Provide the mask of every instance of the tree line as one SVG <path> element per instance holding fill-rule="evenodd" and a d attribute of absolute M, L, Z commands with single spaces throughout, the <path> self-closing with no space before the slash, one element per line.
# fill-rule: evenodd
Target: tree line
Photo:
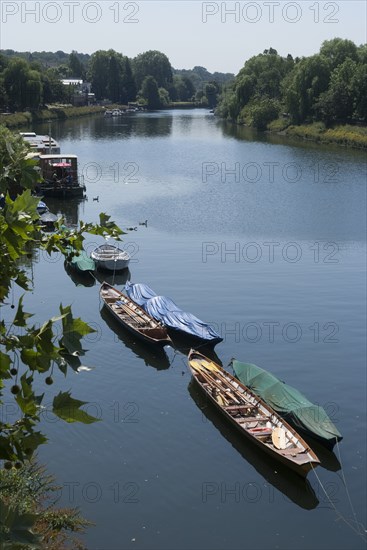
<path fill-rule="evenodd" d="M 224 84 L 235 77 L 231 74 L 216 73 L 212 74 L 202 67 L 195 67 L 190 71 L 173 69 L 168 58 L 164 53 L 152 50 L 143 53 L 131 59 L 111 49 L 97 51 L 90 56 L 86 54 L 57 52 L 15 52 L 11 50 L 3 50 L 0 54 L 0 109 L 13 111 L 36 110 L 47 104 L 70 102 L 73 88 L 62 84 L 61 79 L 74 78 L 90 81 L 91 89 L 98 101 L 107 99 L 114 103 L 124 104 L 137 101 L 153 109 L 164 107 L 173 102 L 198 102 L 213 109 Z"/>
<path fill-rule="evenodd" d="M 334 38 L 323 43 L 318 53 L 308 57 L 294 58 L 289 54 L 285 57 L 280 56 L 275 49 L 271 48 L 249 59 L 230 85 L 226 87 L 219 100 L 217 112 L 221 117 L 262 129 L 266 128 L 268 124 L 282 116 L 295 124 L 321 121 L 328 125 L 335 123 L 367 122 L 367 44 L 358 46 L 348 39 Z"/>

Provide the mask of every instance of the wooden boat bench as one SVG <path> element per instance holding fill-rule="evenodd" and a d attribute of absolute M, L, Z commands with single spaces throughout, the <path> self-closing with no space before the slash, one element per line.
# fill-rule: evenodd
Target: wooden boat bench
<path fill-rule="evenodd" d="M 249 417 L 243 416 L 241 417 L 237 417 L 239 418 L 234 417 L 234 421 L 235 420 L 240 423 L 245 423 L 250 422 L 248 423 L 255 422 L 267 422 L 268 420 L 268 418 L 264 417 L 254 417 L 247 416 Z"/>

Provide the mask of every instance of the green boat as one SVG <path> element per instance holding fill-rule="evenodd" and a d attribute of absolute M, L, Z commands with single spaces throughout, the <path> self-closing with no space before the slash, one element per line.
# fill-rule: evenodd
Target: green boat
<path fill-rule="evenodd" d="M 259 367 L 253 364 L 242 363 L 236 360 L 232 360 L 232 364 L 235 375 L 240 381 L 248 387 L 269 405 L 298 431 L 300 431 L 318 440 L 328 448 L 332 449 L 336 442 L 341 440 L 342 436 L 327 414 L 323 407 L 314 404 L 310 401 L 296 389 L 284 383 L 270 373 Z"/>
<path fill-rule="evenodd" d="M 73 252 L 70 248 L 70 250 L 73 254 L 72 258 L 66 260 L 66 264 L 80 273 L 85 274 L 90 273 L 95 271 L 96 267 L 94 260 L 91 259 L 84 250 L 80 251 L 77 253 Z"/>

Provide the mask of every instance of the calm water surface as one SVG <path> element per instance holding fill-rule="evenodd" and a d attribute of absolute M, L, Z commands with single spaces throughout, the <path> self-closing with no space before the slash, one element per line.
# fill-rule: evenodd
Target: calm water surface
<path fill-rule="evenodd" d="M 222 123 L 203 111 L 179 111 L 135 115 L 117 119 L 91 118 L 69 121 L 53 127 L 53 134 L 61 143 L 63 152 L 77 153 L 86 180 L 88 200 L 78 203 L 48 202 L 52 211 L 64 213 L 69 224 L 97 220 L 99 211 L 107 212 L 122 228 L 138 228 L 127 233 L 124 244 L 133 256 L 128 276 L 135 282 L 145 282 L 158 293 L 168 295 L 183 308 L 212 323 L 225 339 L 215 350 L 224 367 L 232 357 L 257 364 L 304 392 L 311 400 L 324 406 L 344 437 L 335 455 L 315 447 L 323 463 L 315 472 L 328 494 L 326 498 L 313 471 L 305 483 L 242 440 L 222 419 L 192 383 L 184 355 L 168 347 L 161 355 L 144 347 L 120 329 L 101 308 L 97 286 L 83 286 L 68 276 L 59 257 L 37 259 L 33 266 L 35 288 L 27 303 L 40 321 L 54 314 L 60 303 L 73 305 L 74 313 L 92 324 L 97 332 L 86 338 L 84 363 L 94 369 L 86 373 L 55 376 L 54 391 L 71 389 L 74 396 L 91 403 L 86 410 L 102 419 L 94 425 L 66 425 L 47 416 L 43 427 L 51 441 L 39 453 L 63 489 L 61 503 L 80 507 L 85 516 L 94 523 L 84 538 L 89 549 L 172 549 L 176 550 L 255 549 L 357 549 L 365 547 L 355 520 L 366 522 L 366 290 L 366 157 L 359 152 L 268 137 Z M 86 248 L 90 251 L 101 239 L 87 237 Z M 148 219 L 147 227 L 138 224 Z"/>

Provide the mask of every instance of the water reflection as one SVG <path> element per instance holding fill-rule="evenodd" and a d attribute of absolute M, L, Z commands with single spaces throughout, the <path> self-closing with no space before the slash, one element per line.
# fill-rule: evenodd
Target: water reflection
<path fill-rule="evenodd" d="M 99 312 L 101 316 L 108 326 L 115 334 L 120 341 L 136 355 L 134 356 L 141 358 L 147 366 L 151 366 L 158 370 L 164 370 L 170 368 L 170 361 L 164 349 L 158 347 L 154 348 L 139 341 L 120 324 L 108 311 L 104 305 Z"/>
<path fill-rule="evenodd" d="M 249 442 L 245 441 L 237 431 L 230 426 L 226 420 L 214 406 L 206 397 L 194 381 L 191 380 L 188 387 L 190 395 L 195 403 L 209 421 L 218 429 L 221 434 L 241 455 L 245 460 L 249 462 L 264 479 L 274 487 L 281 492 L 290 500 L 302 508 L 310 510 L 316 508 L 319 503 L 319 501 L 309 481 L 302 478 L 281 464 L 276 463 L 254 445 Z"/>
<path fill-rule="evenodd" d="M 75 227 L 78 225 L 80 212 L 83 208 L 85 199 L 80 199 L 60 200 L 52 197 L 46 199 L 46 203 L 50 211 L 58 217 L 64 217 L 66 226 Z"/>
<path fill-rule="evenodd" d="M 78 119 L 68 119 L 64 121 L 58 121 L 52 124 L 52 135 L 58 140 L 76 140 L 84 141 L 88 139 L 99 140 L 114 140 L 127 139 L 137 137 L 146 137 L 169 136 L 172 132 L 172 116 L 169 112 L 167 116 L 158 116 L 157 113 L 135 113 L 137 114 L 126 115 L 118 117 L 105 117 L 101 114 L 96 115 L 84 118 L 82 121 Z M 39 132 L 48 133 L 48 125 L 41 124 L 36 126 L 35 131 Z"/>
<path fill-rule="evenodd" d="M 112 273 L 97 270 L 92 273 L 88 271 L 83 273 L 82 273 L 75 269 L 66 262 L 65 261 L 64 266 L 65 270 L 76 286 L 80 286 L 91 287 L 97 283 L 101 283 L 106 282 L 113 286 L 119 285 L 124 286 L 131 277 L 131 271 L 127 268 L 120 272 Z"/>

